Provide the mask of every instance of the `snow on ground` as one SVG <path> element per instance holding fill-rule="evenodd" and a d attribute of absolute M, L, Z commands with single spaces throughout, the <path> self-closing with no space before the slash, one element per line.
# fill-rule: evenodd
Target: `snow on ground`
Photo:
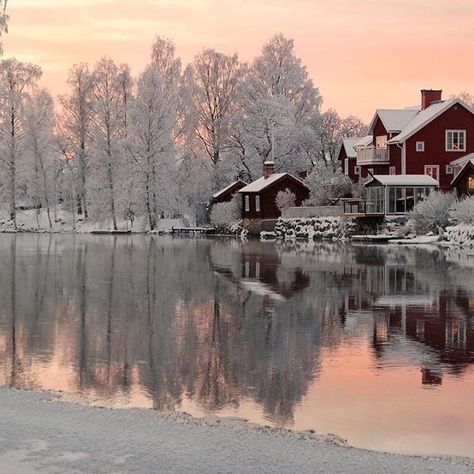
<path fill-rule="evenodd" d="M 75 230 L 79 233 L 89 233 L 95 230 L 109 230 L 113 229 L 112 222 L 109 220 L 94 223 L 86 221 L 79 216 L 74 217 L 70 212 L 62 210 L 58 210 L 55 216 L 52 212 L 53 232 L 58 233 L 69 233 L 74 231 L 74 219 L 75 221 Z M 17 223 L 18 231 L 23 232 L 49 232 L 49 222 L 47 216 L 46 211 L 41 211 L 37 221 L 36 210 L 26 210 L 22 211 L 17 211 Z M 117 224 L 120 230 L 131 230 L 134 232 L 148 232 L 148 225 L 144 217 L 140 217 L 135 220 L 132 228 L 130 222 L 125 220 L 119 220 Z M 157 231 L 167 231 L 174 227 L 187 227 L 188 221 L 181 219 L 169 219 L 159 219 L 157 225 Z M 0 214 L 0 232 L 14 232 L 14 227 L 8 216 L 4 212 Z"/>
<path fill-rule="evenodd" d="M 372 452 L 343 446 L 334 436 L 324 440 L 310 433 L 299 433 L 251 425 L 241 421 L 212 418 L 201 422 L 187 415 L 165 414 L 147 410 L 110 410 L 59 401 L 61 396 L 46 392 L 25 392 L 0 388 L 0 417 L 2 424 L 0 435 L 0 472 L 17 473 L 45 472 L 52 473 L 120 473 L 124 472 L 149 473 L 153 472 L 174 473 L 336 473 L 398 473 L 402 472 L 458 474 L 472 472 L 474 465 L 472 460 L 457 458 L 442 458 L 410 457 Z"/>

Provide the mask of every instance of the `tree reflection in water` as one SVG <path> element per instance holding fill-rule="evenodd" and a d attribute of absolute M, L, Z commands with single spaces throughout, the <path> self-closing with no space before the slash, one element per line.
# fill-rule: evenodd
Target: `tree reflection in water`
<path fill-rule="evenodd" d="M 201 240 L 141 237 L 1 235 L 0 240 L 0 260 L 5 271 L 0 275 L 0 383 L 9 387 L 62 389 L 116 405 L 150 405 L 157 409 L 177 409 L 190 400 L 204 412 L 213 412 L 251 402 L 260 408 L 268 420 L 279 425 L 291 425 L 295 410 L 319 376 L 322 360 L 338 347 L 369 344 L 377 371 L 383 373 L 395 364 L 419 368 L 421 384 L 440 388 L 444 376 L 462 374 L 474 359 L 474 337 L 473 328 L 474 298 L 472 270 L 457 261 L 455 253 L 385 247 L 357 247 L 325 243 L 314 245 L 297 244 L 297 251 L 290 245 L 253 241 Z"/>

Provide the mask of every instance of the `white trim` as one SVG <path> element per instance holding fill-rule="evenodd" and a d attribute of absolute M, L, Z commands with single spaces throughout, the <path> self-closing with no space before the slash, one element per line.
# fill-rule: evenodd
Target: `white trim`
<path fill-rule="evenodd" d="M 404 175 L 406 174 L 406 142 L 403 142 L 401 153 L 401 174 Z"/>
<path fill-rule="evenodd" d="M 356 165 L 354 168 L 354 172 L 356 176 L 357 174 L 359 177 L 361 173 L 361 169 L 360 165 Z"/>
<path fill-rule="evenodd" d="M 260 212 L 260 197 L 259 195 L 255 195 L 255 210 L 256 212 Z"/>
<path fill-rule="evenodd" d="M 445 132 L 445 151 L 448 152 L 464 152 L 466 151 L 466 147 L 467 133 L 465 129 L 447 129 Z M 450 134 L 451 133 L 456 133 L 464 136 L 463 143 L 463 148 L 455 149 L 451 148 L 450 150 L 448 147 L 448 134 Z"/>
<path fill-rule="evenodd" d="M 396 175 L 396 167 L 394 166 L 390 166 L 389 169 L 389 175 Z"/>
<path fill-rule="evenodd" d="M 245 195 L 244 197 L 245 205 L 245 212 L 249 212 L 250 210 L 250 197 L 249 195 Z"/>
<path fill-rule="evenodd" d="M 454 175 L 454 166 L 450 165 L 446 165 L 445 172 L 448 175 Z"/>
<path fill-rule="evenodd" d="M 346 158 L 344 161 L 344 174 L 347 175 L 349 174 L 349 158 Z"/>
<path fill-rule="evenodd" d="M 424 165 L 424 174 L 432 177 L 438 181 L 439 183 L 440 179 L 440 166 L 438 165 Z M 436 169 L 436 177 L 433 177 L 432 174 L 427 173 L 427 168 L 431 168 Z"/>
<path fill-rule="evenodd" d="M 424 152 L 425 150 L 425 142 L 423 141 L 416 141 L 416 152 Z"/>

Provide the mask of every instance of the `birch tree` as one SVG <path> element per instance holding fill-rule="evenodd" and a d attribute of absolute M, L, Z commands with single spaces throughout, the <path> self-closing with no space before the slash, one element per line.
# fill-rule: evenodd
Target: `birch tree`
<path fill-rule="evenodd" d="M 71 93 L 59 97 L 59 101 L 62 107 L 62 113 L 58 118 L 58 137 L 61 143 L 61 149 L 66 160 L 74 160 L 77 173 L 75 186 L 78 191 L 77 213 L 87 218 L 88 212 L 87 182 L 89 178 L 89 163 L 91 152 L 91 129 L 93 116 L 94 92 L 94 78 L 87 64 L 77 64 L 71 69 L 68 79 L 68 84 L 71 89 Z"/>
<path fill-rule="evenodd" d="M 4 166 L 6 195 L 9 208 L 10 219 L 13 223 L 15 230 L 17 229 L 16 215 L 18 187 L 18 166 L 22 151 L 24 132 L 23 109 L 25 97 L 28 91 L 34 88 L 42 73 L 40 68 L 34 64 L 20 62 L 13 58 L 0 61 L 0 141 L 2 145 L 1 159 Z"/>
<path fill-rule="evenodd" d="M 94 70 L 94 102 L 93 125 L 94 169 L 94 180 L 91 184 L 96 191 L 95 196 L 95 206 L 101 215 L 105 214 L 111 217 L 114 230 L 118 230 L 117 220 L 118 212 L 117 206 L 118 192 L 118 182 L 120 178 L 120 170 L 123 158 L 124 120 L 125 114 L 120 77 L 120 71 L 117 65 L 110 58 L 103 58 L 97 64 Z"/>
<path fill-rule="evenodd" d="M 54 102 L 48 91 L 41 89 L 26 98 L 25 105 L 25 151 L 28 158 L 28 163 L 30 170 L 28 180 L 29 194 L 33 201 L 36 212 L 37 229 L 40 230 L 40 212 L 42 208 L 46 210 L 50 232 L 53 228 L 51 212 L 51 201 L 54 197 L 51 192 L 52 188 L 52 181 L 51 176 L 54 172 L 54 161 L 56 151 L 54 133 Z"/>

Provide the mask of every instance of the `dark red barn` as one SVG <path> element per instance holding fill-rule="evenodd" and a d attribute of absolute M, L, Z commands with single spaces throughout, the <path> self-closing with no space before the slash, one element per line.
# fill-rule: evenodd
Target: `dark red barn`
<path fill-rule="evenodd" d="M 302 202 L 309 197 L 309 190 L 305 184 L 299 179 L 288 173 L 274 173 L 274 162 L 266 162 L 264 165 L 264 175 L 260 178 L 243 188 L 239 192 L 242 197 L 242 215 L 243 219 L 276 219 L 280 217 L 281 213 L 275 202 L 278 192 L 288 190 L 292 192 L 296 197 L 296 206 L 301 206 Z"/>
<path fill-rule="evenodd" d="M 211 201 L 213 204 L 217 203 L 230 202 L 239 191 L 248 184 L 241 180 L 237 180 L 226 187 L 220 190 L 213 195 Z"/>

